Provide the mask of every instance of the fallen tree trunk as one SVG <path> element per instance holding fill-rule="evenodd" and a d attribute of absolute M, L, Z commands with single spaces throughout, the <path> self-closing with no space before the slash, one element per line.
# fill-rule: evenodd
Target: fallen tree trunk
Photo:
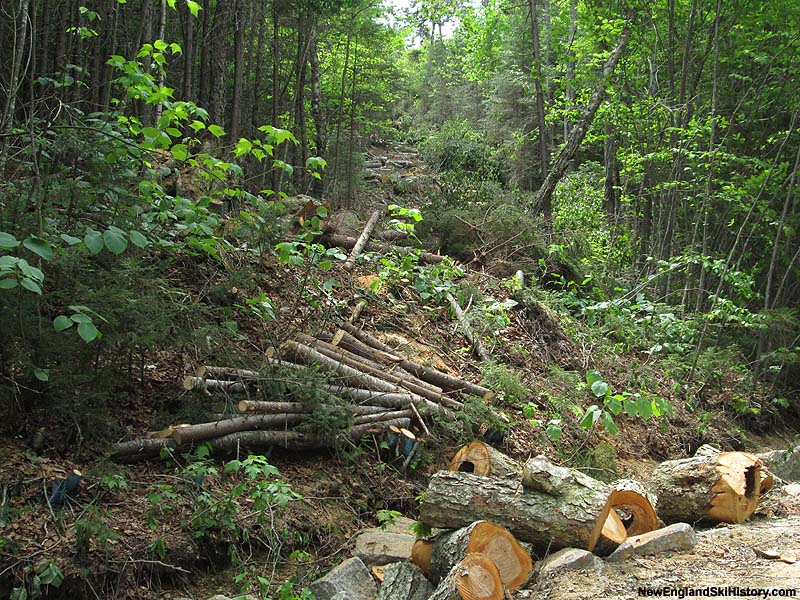
<path fill-rule="evenodd" d="M 117 443 L 112 446 L 111 458 L 118 462 L 129 462 L 158 455 L 163 448 L 176 449 L 176 444 L 170 436 L 166 438 L 146 438 Z"/>
<path fill-rule="evenodd" d="M 505 596 L 503 586 L 498 569 L 493 560 L 484 554 L 472 553 L 459 562 L 442 581 L 428 600 L 502 600 Z"/>
<path fill-rule="evenodd" d="M 487 521 L 477 521 L 466 527 L 452 532 L 443 532 L 434 538 L 430 564 L 430 571 L 433 582 L 437 583 L 448 574 L 455 565 L 459 563 L 471 553 L 483 553 L 493 561 L 498 568 L 501 580 L 509 591 L 514 591 L 527 582 L 531 574 L 533 563 L 530 555 L 506 528 Z"/>
<path fill-rule="evenodd" d="M 463 393 L 480 397 L 486 400 L 490 399 L 495 395 L 492 391 L 484 387 L 426 366 L 420 365 L 412 361 L 399 357 L 401 367 L 410 373 L 423 380 L 448 390 Z M 348 323 L 342 323 L 341 327 L 354 338 L 366 345 L 394 357 L 394 350 L 364 331 Z"/>
<path fill-rule="evenodd" d="M 205 391 L 203 392 L 217 391 L 227 393 L 248 393 L 249 389 L 246 383 L 239 381 L 234 381 L 207 379 L 190 375 L 185 377 L 183 381 L 183 388 L 188 391 Z"/>
<path fill-rule="evenodd" d="M 395 420 L 401 418 L 413 418 L 412 410 L 402 410 L 400 411 L 382 412 L 374 414 L 369 414 L 357 416 L 353 419 L 353 424 L 356 425 L 381 422 L 389 420 Z"/>
<path fill-rule="evenodd" d="M 214 366 L 202 366 L 197 369 L 195 374 L 197 377 L 204 378 L 208 377 L 216 379 L 251 380 L 261 379 L 262 377 L 259 372 L 251 370 Z"/>
<path fill-rule="evenodd" d="M 460 448 L 451 461 L 448 468 L 451 471 L 467 472 L 482 476 L 509 476 L 517 474 L 521 469 L 521 465 L 498 450 L 480 441 L 474 441 Z"/>
<path fill-rule="evenodd" d="M 395 252 L 404 255 L 418 255 L 421 262 L 429 264 L 439 264 L 444 260 L 444 256 L 434 254 L 424 251 L 419 251 L 415 248 L 398 246 L 387 243 L 369 241 L 367 247 L 384 252 Z M 323 239 L 330 246 L 337 246 L 346 249 L 350 249 L 354 248 L 357 242 L 357 238 L 350 237 L 336 234 L 326 234 Z"/>
<path fill-rule="evenodd" d="M 479 476 L 474 474 L 444 471 L 436 474 L 431 479 L 420 514 L 420 519 L 429 526 L 452 529 L 465 526 L 476 520 L 485 519 L 506 527 L 520 540 L 534 544 L 541 548 L 554 548 L 572 547 L 593 550 L 601 538 L 624 541 L 626 528 L 614 510 L 611 500 L 611 486 L 595 480 L 577 471 L 566 469 L 567 473 L 562 476 L 556 471 L 545 475 L 543 484 L 534 488 L 521 485 L 518 479 Z M 531 474 L 536 467 L 529 462 L 525 469 Z M 645 497 L 639 501 L 644 505 L 650 505 Z"/>
<path fill-rule="evenodd" d="M 176 430 L 172 433 L 172 438 L 178 446 L 185 444 L 208 440 L 237 432 L 276 428 L 283 428 L 300 423 L 305 419 L 307 415 L 299 414 L 271 414 L 269 415 L 250 415 L 206 423 L 198 424 Z"/>
<path fill-rule="evenodd" d="M 491 356 L 481 342 L 480 337 L 476 335 L 460 305 L 454 296 L 448 292 L 446 297 L 450 305 L 454 312 L 458 322 L 465 336 L 472 346 L 474 351 L 483 362 L 491 362 Z"/>
<path fill-rule="evenodd" d="M 313 348 L 332 359 L 385 380 L 398 386 L 408 383 L 415 387 L 427 390 L 433 394 L 441 395 L 443 390 L 417 378 L 403 369 L 398 364 L 394 364 L 389 367 L 373 360 L 332 344 L 305 334 L 300 334 L 297 340 L 307 346 Z"/>
<path fill-rule="evenodd" d="M 444 416 L 451 419 L 456 417 L 455 413 L 449 409 L 425 398 L 408 393 L 403 393 L 400 389 L 393 392 L 382 392 L 344 386 L 321 385 L 320 388 L 336 395 L 348 398 L 354 401 L 368 402 L 375 405 L 392 408 L 403 408 L 410 405 L 414 406 L 423 414 L 427 415 L 431 414 Z"/>
<path fill-rule="evenodd" d="M 352 247 L 351 253 L 342 266 L 349 271 L 355 266 L 355 261 L 361 253 L 369 240 L 371 234 L 382 215 L 383 211 L 381 210 L 375 210 L 366 224 L 362 232 Z"/>
<path fill-rule="evenodd" d="M 311 412 L 311 407 L 306 406 L 301 403 L 295 402 L 274 402 L 262 401 L 240 400 L 236 406 L 239 413 L 247 413 L 276 414 L 285 413 L 302 414 Z"/>
<path fill-rule="evenodd" d="M 758 456 L 743 452 L 723 452 L 716 454 L 709 452 L 690 458 L 663 462 L 656 467 L 651 483 L 659 501 L 658 514 L 666 523 L 687 522 L 706 520 L 733 523 L 740 523 L 748 519 L 756 509 L 761 493 L 761 470 L 764 465 Z"/>
<path fill-rule="evenodd" d="M 295 341 L 289 340 L 283 344 L 295 357 L 308 363 L 315 363 L 346 378 L 345 381 L 355 381 L 370 389 L 393 392 L 403 388 L 415 394 L 447 407 L 452 408 L 461 408 L 463 405 L 439 392 L 432 391 L 404 378 L 381 372 L 379 378 L 369 367 L 342 357 L 333 358 L 329 354 Z"/>

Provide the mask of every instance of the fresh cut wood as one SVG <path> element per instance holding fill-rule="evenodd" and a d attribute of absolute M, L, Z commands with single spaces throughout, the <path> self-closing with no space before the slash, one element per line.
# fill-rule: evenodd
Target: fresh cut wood
<path fill-rule="evenodd" d="M 474 441 L 460 448 L 451 461 L 448 468 L 451 471 L 467 472 L 483 476 L 506 476 L 518 474 L 521 469 L 521 465 L 498 450 L 480 441 Z"/>
<path fill-rule="evenodd" d="M 709 451 L 695 457 L 663 462 L 656 466 L 651 483 L 658 498 L 658 514 L 666 523 L 708 521 L 740 523 L 748 519 L 754 512 L 759 502 L 762 486 L 761 471 L 764 463 L 758 456 L 744 452 L 724 452 L 714 453 Z"/>
<path fill-rule="evenodd" d="M 183 381 L 183 388 L 188 391 L 202 391 L 207 392 L 214 391 L 228 393 L 248 393 L 248 385 L 241 381 L 234 381 L 207 379 L 190 375 L 185 377 Z"/>
<path fill-rule="evenodd" d="M 451 570 L 434 591 L 428 600 L 501 600 L 505 597 L 505 593 L 498 569 L 493 560 L 484 554 L 474 553 L 468 555 Z"/>
<path fill-rule="evenodd" d="M 576 471 L 550 465 L 557 470 L 547 470 L 543 483 L 534 487 L 528 486 L 516 479 L 481 476 L 470 473 L 444 471 L 437 473 L 431 478 L 420 513 L 420 520 L 430 526 L 448 529 L 464 527 L 477 520 L 487 520 L 505 527 L 521 541 L 534 544 L 541 548 L 575 547 L 592 551 L 601 538 L 619 543 L 626 537 L 625 525 L 613 509 L 611 498 L 612 487 Z M 525 469 L 529 478 L 540 466 L 526 464 Z M 640 502 L 649 503 L 644 497 Z"/>
<path fill-rule="evenodd" d="M 471 553 L 482 553 L 489 557 L 498 568 L 501 580 L 509 591 L 514 591 L 528 581 L 532 571 L 533 563 L 530 555 L 507 529 L 497 524 L 482 520 L 455 531 L 441 533 L 432 540 L 433 546 L 430 563 L 430 571 L 433 582 L 437 583 L 449 573 L 453 567 Z"/>
<path fill-rule="evenodd" d="M 203 441 L 237 432 L 264 429 L 282 429 L 302 422 L 308 416 L 301 414 L 270 414 L 268 415 L 249 415 L 193 425 L 175 430 L 172 434 L 172 438 L 178 446 L 188 443 Z"/>
<path fill-rule="evenodd" d="M 472 346 L 475 353 L 483 362 L 491 362 L 491 356 L 484 346 L 479 336 L 476 334 L 464 312 L 457 300 L 452 294 L 447 292 L 446 297 L 455 315 L 461 329 L 463 333 Z"/>
<path fill-rule="evenodd" d="M 418 255 L 420 262 L 431 264 L 439 264 L 444 260 L 444 256 L 433 254 L 429 252 L 421 251 L 411 247 L 398 246 L 382 242 L 369 241 L 366 247 L 385 252 L 394 252 L 404 255 Z M 357 238 L 334 234 L 325 234 L 324 239 L 329 246 L 337 246 L 346 249 L 350 249 L 354 248 L 357 242 Z"/>
<path fill-rule="evenodd" d="M 252 370 L 214 366 L 208 366 L 204 365 L 197 369 L 195 375 L 201 378 L 244 380 L 256 380 L 262 378 L 259 372 Z"/>
<path fill-rule="evenodd" d="M 366 224 L 362 232 L 354 244 L 350 253 L 343 266 L 346 270 L 351 271 L 355 264 L 355 261 L 361 253 L 365 247 L 373 230 L 380 219 L 383 212 L 382 210 L 375 210 Z"/>

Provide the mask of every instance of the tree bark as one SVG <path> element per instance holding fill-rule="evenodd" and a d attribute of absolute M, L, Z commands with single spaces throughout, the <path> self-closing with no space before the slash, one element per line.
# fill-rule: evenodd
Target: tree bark
<path fill-rule="evenodd" d="M 529 580 L 533 566 L 530 554 L 526 551 L 508 530 L 491 522 L 480 520 L 454 532 L 444 532 L 434 537 L 430 565 L 430 570 L 435 584 L 442 579 L 459 563 L 471 553 L 482 553 L 489 557 L 497 567 L 503 584 L 511 593 Z"/>
<path fill-rule="evenodd" d="M 387 566 L 384 570 L 384 579 L 374 600 L 427 600 L 433 592 L 434 588 L 417 567 L 407 562 L 396 562 Z"/>
<path fill-rule="evenodd" d="M 651 483 L 659 500 L 658 515 L 667 523 L 705 521 L 740 523 L 748 519 L 755 510 L 760 499 L 762 460 L 753 454 L 741 452 L 725 452 L 716 455 L 712 453 L 685 459 L 664 462 L 656 467 Z"/>
<path fill-rule="evenodd" d="M 364 249 L 369 240 L 369 237 L 383 214 L 383 210 L 375 210 L 366 224 L 361 234 L 358 238 L 353 246 L 349 256 L 343 265 L 346 270 L 351 271 L 355 265 L 355 261 Z"/>
<path fill-rule="evenodd" d="M 529 0 L 532 38 L 534 57 L 534 81 L 536 100 L 536 109 L 539 132 L 539 156 L 542 181 L 546 179 L 548 173 L 549 159 L 546 119 L 544 103 L 543 80 L 541 64 L 542 64 L 538 22 L 537 0 Z M 551 202 L 542 207 L 548 231 L 552 231 L 552 207 Z"/>
<path fill-rule="evenodd" d="M 448 390 L 476 396 L 488 401 L 494 396 L 494 392 L 484 387 L 426 366 L 401 358 L 399 365 L 408 372 L 423 380 Z M 348 333 L 363 343 L 368 345 L 391 356 L 395 356 L 395 350 L 381 342 L 363 330 L 356 327 L 349 323 L 342 323 L 341 327 Z"/>
<path fill-rule="evenodd" d="M 248 393 L 250 390 L 245 382 L 237 381 L 232 381 L 208 379 L 192 376 L 186 376 L 183 381 L 183 388 L 188 391 L 202 391 L 206 392 L 213 391 L 218 391 L 228 393 Z"/>
<path fill-rule="evenodd" d="M 533 205 L 545 214 L 552 211 L 552 205 L 551 200 L 554 189 L 565 173 L 568 165 L 575 155 L 588 131 L 605 96 L 605 88 L 608 79 L 613 72 L 625 46 L 630 36 L 630 28 L 628 23 L 626 22 L 616 45 L 606 61 L 589 102 L 581 118 L 572 130 L 564 148 L 550 170 L 536 196 Z"/>
<path fill-rule="evenodd" d="M 473 553 L 468 555 L 449 572 L 428 600 L 501 600 L 506 596 L 497 566 L 488 556 L 478 553 Z"/>
<path fill-rule="evenodd" d="M 480 359 L 485 363 L 491 362 L 491 356 L 486 349 L 481 341 L 472 328 L 466 316 L 458 302 L 452 294 L 448 292 L 446 297 L 450 305 L 465 336 L 471 344 L 473 349 Z"/>
<path fill-rule="evenodd" d="M 357 238 L 350 237 L 336 234 L 324 234 L 324 240 L 327 244 L 340 247 L 344 249 L 352 249 L 357 242 Z M 415 248 L 391 245 L 387 243 L 370 241 L 367 246 L 384 252 L 396 252 L 403 255 L 415 254 L 419 251 Z M 444 256 L 422 251 L 418 254 L 421 262 L 429 264 L 439 264 L 444 260 Z"/>
<path fill-rule="evenodd" d="M 197 424 L 174 430 L 172 438 L 178 446 L 216 438 L 236 432 L 270 429 L 283 429 L 301 423 L 307 416 L 302 414 L 285 414 L 253 415 L 242 416 L 206 423 Z"/>
<path fill-rule="evenodd" d="M 517 475 L 521 470 L 521 465 L 495 448 L 479 441 L 474 441 L 460 448 L 449 464 L 448 470 L 475 474 L 481 476 L 490 476 L 503 477 Z"/>
<path fill-rule="evenodd" d="M 229 134 L 230 141 L 235 144 L 239 140 L 242 115 L 242 96 L 244 61 L 244 41 L 246 26 L 244 17 L 243 0 L 235 0 L 233 41 L 234 43 L 234 66 L 233 89 L 231 108 L 231 116 Z"/>

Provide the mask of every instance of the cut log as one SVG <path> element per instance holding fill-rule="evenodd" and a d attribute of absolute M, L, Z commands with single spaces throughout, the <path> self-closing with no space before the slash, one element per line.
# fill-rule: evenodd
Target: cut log
<path fill-rule="evenodd" d="M 148 438 L 140 439 L 117 443 L 112 446 L 111 458 L 116 461 L 121 462 L 127 462 L 158 455 L 163 448 L 175 449 L 176 445 L 170 436 L 169 438 L 152 439 Z"/>
<path fill-rule="evenodd" d="M 184 444 L 207 440 L 238 432 L 268 429 L 280 429 L 303 422 L 307 415 L 299 414 L 271 414 L 267 415 L 252 415 L 242 416 L 206 423 L 197 424 L 174 430 L 172 438 L 178 446 Z"/>
<path fill-rule="evenodd" d="M 435 589 L 416 566 L 407 562 L 397 562 L 387 566 L 383 572 L 383 581 L 375 600 L 428 600 Z"/>
<path fill-rule="evenodd" d="M 366 224 L 362 232 L 353 246 L 350 254 L 342 266 L 349 271 L 354 267 L 355 261 L 364 249 L 372 232 L 380 219 L 383 212 L 382 210 L 375 210 Z"/>
<path fill-rule="evenodd" d="M 367 247 L 384 252 L 394 252 L 404 255 L 418 255 L 420 262 L 431 264 L 439 264 L 444 260 L 444 256 L 418 250 L 414 248 L 393 245 L 388 243 L 369 241 Z M 333 234 L 326 234 L 323 239 L 330 246 L 337 246 L 346 249 L 350 249 L 354 248 L 357 242 L 357 238 Z"/>
<path fill-rule="evenodd" d="M 189 424 L 180 424 L 176 425 L 173 425 L 159 431 L 148 432 L 145 437 L 151 439 L 163 439 L 170 438 L 176 429 L 182 428 L 191 426 Z"/>
<path fill-rule="evenodd" d="M 452 532 L 443 532 L 434 538 L 430 567 L 433 582 L 437 583 L 451 571 L 452 567 L 459 563 L 470 553 L 482 553 L 491 558 L 498 568 L 501 580 L 509 591 L 514 591 L 527 582 L 531 574 L 533 565 L 530 555 L 506 528 L 487 521 L 478 521 L 466 527 Z"/>
<path fill-rule="evenodd" d="M 186 376 L 183 381 L 183 388 L 188 391 L 202 391 L 206 392 L 215 391 L 227 393 L 248 393 L 248 385 L 240 381 L 234 381 L 207 379 L 194 376 Z"/>
<path fill-rule="evenodd" d="M 481 397 L 486 400 L 491 399 L 495 393 L 484 387 L 426 366 L 420 365 L 412 361 L 399 357 L 401 367 L 418 378 L 448 390 Z M 366 345 L 382 352 L 386 355 L 395 356 L 395 351 L 364 331 L 348 323 L 341 323 L 342 328 L 355 339 Z M 384 362 L 378 358 L 378 362 Z M 350 349 L 357 353 L 359 351 Z"/>
<path fill-rule="evenodd" d="M 586 548 L 604 554 L 614 550 L 615 546 L 625 541 L 628 536 L 646 533 L 658 528 L 658 519 L 653 503 L 654 497 L 640 483 L 633 480 L 621 480 L 607 487 L 607 504 L 604 508 L 604 520 L 594 546 Z M 557 497 L 570 491 L 575 485 L 592 487 L 603 484 L 577 470 L 555 465 L 540 455 L 527 461 L 523 470 L 522 483 L 524 487 Z"/>
<path fill-rule="evenodd" d="M 236 406 L 239 413 L 252 413 L 271 414 L 288 413 L 299 414 L 312 412 L 310 407 L 297 402 L 274 402 L 260 401 L 240 400 Z"/>
<path fill-rule="evenodd" d="M 659 500 L 658 514 L 665 523 L 692 522 L 704 520 L 733 523 L 740 523 L 748 519 L 754 512 L 760 499 L 762 461 L 757 455 L 743 452 L 723 452 L 718 454 L 708 453 L 690 458 L 663 462 L 655 468 L 651 484 Z"/>
<path fill-rule="evenodd" d="M 255 380 L 263 378 L 258 371 L 225 367 L 213 366 L 201 366 L 196 371 L 195 376 L 202 378 L 207 378 L 237 380 Z"/>
<path fill-rule="evenodd" d="M 396 376 L 379 369 L 375 370 L 361 363 L 355 362 L 341 356 L 334 357 L 328 352 L 324 352 L 293 340 L 288 340 L 284 344 L 288 351 L 299 360 L 309 363 L 315 363 L 342 376 L 347 381 L 361 383 L 364 387 L 378 391 L 387 391 L 394 392 L 401 388 L 449 408 L 461 409 L 462 404 L 444 395 L 439 391 L 433 391 L 427 387 L 422 387 L 405 378 Z"/>
<path fill-rule="evenodd" d="M 443 390 L 417 378 L 404 370 L 396 364 L 388 368 L 384 365 L 371 359 L 305 334 L 298 335 L 298 341 L 307 346 L 313 348 L 332 359 L 390 382 L 402 387 L 405 382 L 410 383 L 414 386 L 425 389 L 436 395 L 441 395 Z"/>
<path fill-rule="evenodd" d="M 517 539 L 534 544 L 541 548 L 554 548 L 573 547 L 593 550 L 602 536 L 610 532 L 619 537 L 619 516 L 612 515 L 611 486 L 595 480 L 577 471 L 566 469 L 568 475 L 555 481 L 547 481 L 537 487 L 521 486 L 518 480 L 446 471 L 436 473 L 431 479 L 420 514 L 421 521 L 432 527 L 451 529 L 465 526 L 476 520 L 485 519 L 506 527 Z M 641 497 L 640 502 L 648 505 L 647 498 Z M 525 465 L 529 476 L 533 469 Z"/>
<path fill-rule="evenodd" d="M 418 566 L 428 579 L 432 579 L 431 567 L 433 544 L 432 539 L 424 538 L 420 538 L 415 541 L 411 551 L 411 562 Z"/>
<path fill-rule="evenodd" d="M 484 554 L 474 553 L 469 555 L 456 565 L 442 581 L 428 600 L 502 600 L 505 596 L 503 586 L 498 569 L 493 560 Z"/>
<path fill-rule="evenodd" d="M 480 441 L 474 441 L 460 448 L 449 464 L 449 470 L 472 473 L 483 476 L 506 476 L 518 474 L 522 467 L 514 460 L 492 447 Z"/>
<path fill-rule="evenodd" d="M 428 415 L 432 414 L 443 416 L 449 419 L 455 419 L 456 415 L 453 411 L 425 398 L 398 390 L 394 392 L 382 392 L 344 386 L 321 385 L 320 388 L 340 397 L 348 398 L 354 401 L 367 402 L 374 405 L 392 408 L 403 408 L 412 404 L 423 414 Z"/>
<path fill-rule="evenodd" d="M 414 415 L 411 410 L 400 410 L 402 411 L 381 412 L 381 413 L 356 416 L 353 420 L 353 424 L 356 425 L 372 423 L 376 423 L 384 421 L 390 421 L 402 418 L 410 418 Z"/>
<path fill-rule="evenodd" d="M 357 303 L 352 312 L 348 320 L 351 324 L 352 323 L 356 322 L 367 305 L 367 299 L 362 299 Z"/>
<path fill-rule="evenodd" d="M 466 338 L 470 343 L 477 356 L 484 362 L 491 362 L 491 356 L 483 345 L 479 337 L 474 331 L 460 305 L 454 296 L 448 292 L 446 297 Z"/>

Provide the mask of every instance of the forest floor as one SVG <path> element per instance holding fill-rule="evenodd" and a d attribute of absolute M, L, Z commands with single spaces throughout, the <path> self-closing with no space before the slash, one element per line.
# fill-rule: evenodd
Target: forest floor
<path fill-rule="evenodd" d="M 235 486 L 225 475 L 211 476 L 194 488 L 179 465 L 154 461 L 111 471 L 96 448 L 65 448 L 54 443 L 62 424 L 48 422 L 45 413 L 36 413 L 18 434 L 0 441 L 0 598 L 6 598 L 11 586 L 28 581 L 43 558 L 55 562 L 67 577 L 57 597 L 136 598 L 150 600 L 186 597 L 203 600 L 217 593 L 232 594 L 242 567 L 230 568 L 212 541 L 194 538 L 191 526 L 196 497 L 206 488 L 224 496 Z M 644 372 L 650 391 L 674 399 L 675 417 L 658 425 L 622 417 L 623 433 L 615 437 L 602 432 L 581 432 L 572 415 L 564 414 L 564 443 L 550 441 L 541 426 L 521 416 L 524 402 L 531 401 L 544 411 L 560 398 L 574 398 L 590 362 L 603 362 L 611 384 L 628 379 L 633 365 L 605 355 L 566 333 L 558 316 L 532 305 L 509 313 L 509 322 L 490 347 L 502 361 L 523 373 L 526 389 L 537 391 L 524 400 L 498 395 L 491 408 L 512 424 L 503 442 L 503 451 L 520 460 L 541 452 L 563 463 L 584 466 L 587 471 L 646 479 L 655 461 L 691 454 L 702 442 L 728 447 L 761 449 L 783 447 L 793 432 L 767 439 L 743 434 L 724 411 L 710 410 L 702 424 L 672 394 L 670 381 L 653 370 Z M 354 537 L 365 528 L 375 526 L 377 510 L 393 510 L 413 518 L 430 475 L 444 467 L 465 438 L 482 435 L 486 425 L 454 435 L 434 430 L 421 460 L 404 473 L 382 455 L 377 444 L 322 452 L 275 452 L 268 458 L 302 499 L 275 513 L 267 524 L 257 524 L 244 514 L 235 525 L 249 527 L 245 580 L 257 573 L 276 585 L 293 576 L 304 586 L 351 554 Z M 800 565 L 759 558 L 753 548 L 800 556 L 800 501 L 775 488 L 750 523 L 705 531 L 693 553 L 639 558 L 606 567 L 605 572 L 572 572 L 529 584 L 514 597 L 550 599 L 597 598 L 616 600 L 638 597 L 638 588 L 722 586 L 800 588 Z M 409 288 L 373 296 L 359 323 L 405 354 L 472 381 L 483 377 L 445 307 L 423 301 Z M 160 355 L 136 393 L 121 401 L 119 418 L 131 438 L 178 421 L 191 397 L 181 389 L 180 380 L 199 358 L 176 353 Z M 383 163 L 369 174 L 371 183 L 358 201 L 369 208 L 385 205 L 387 198 L 413 206 L 429 174 L 411 149 L 372 148 L 369 158 Z M 301 290 L 294 289 L 295 275 L 277 262 L 259 266 L 257 284 L 280 306 L 301 306 Z M 335 267 L 331 275 L 346 283 L 334 293 L 342 306 L 352 308 L 354 296 L 366 294 L 358 279 L 375 277 L 375 264 L 366 263 L 351 275 Z M 47 501 L 52 480 L 76 468 L 84 473 L 83 485 L 71 503 L 51 508 Z M 503 303 L 510 295 L 499 279 L 479 268 L 465 274 L 467 284 Z M 239 332 L 249 340 L 246 350 L 255 360 L 271 341 L 261 326 L 239 315 Z M 207 289 L 223 274 L 194 271 L 180 274 L 182 281 L 199 280 Z M 310 312 L 295 319 L 308 331 L 330 324 Z M 735 382 L 723 379 L 712 402 L 724 407 Z M 114 475 L 126 482 L 124 487 L 113 487 Z M 35 441 L 34 431 L 44 432 L 44 443 Z M 158 503 L 167 490 L 176 497 Z"/>

